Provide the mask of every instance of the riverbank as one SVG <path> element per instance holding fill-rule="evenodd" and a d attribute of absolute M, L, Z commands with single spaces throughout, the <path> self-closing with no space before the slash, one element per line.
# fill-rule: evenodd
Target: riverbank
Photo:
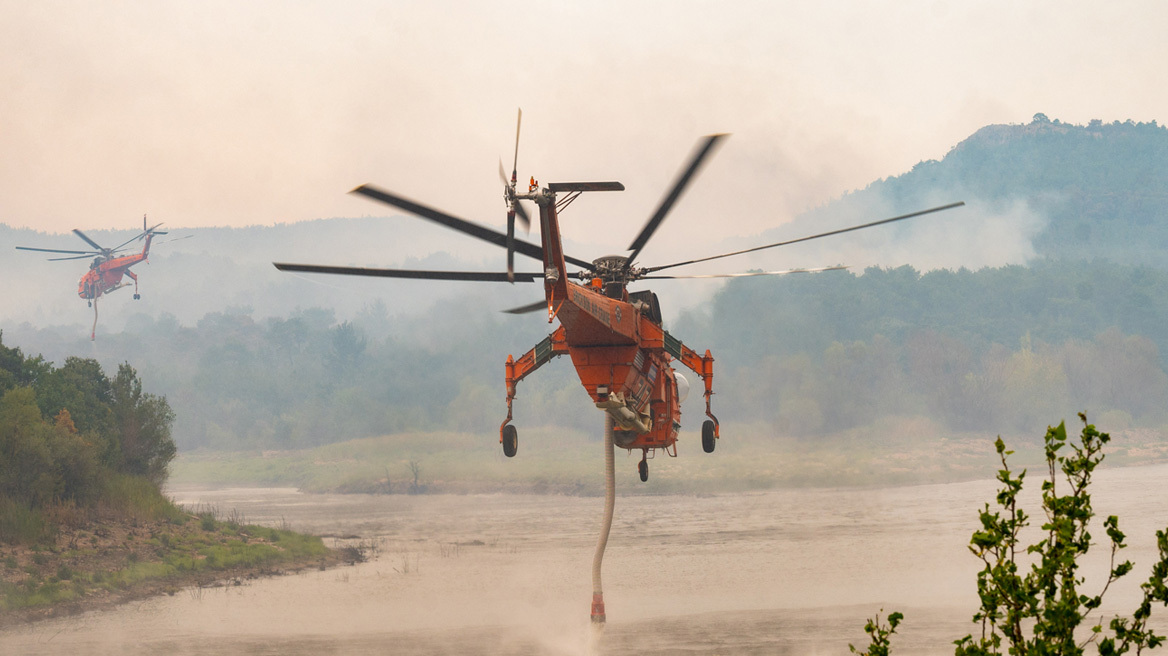
<path fill-rule="evenodd" d="M 133 600 L 217 586 L 240 585 L 252 579 L 362 560 L 365 552 L 357 547 L 330 550 L 320 538 L 284 529 L 246 524 L 240 516 L 221 517 L 214 508 L 189 512 L 175 506 L 173 511 L 151 518 L 105 510 L 77 511 L 56 517 L 60 522 L 53 536 L 32 544 L 0 545 L 0 627 L 117 606 Z"/>

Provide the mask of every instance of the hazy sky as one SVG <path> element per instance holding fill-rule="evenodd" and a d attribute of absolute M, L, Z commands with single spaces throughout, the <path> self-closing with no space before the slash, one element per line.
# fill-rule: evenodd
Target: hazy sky
<path fill-rule="evenodd" d="M 1165 119 L 1168 4 L 1162 0 L 1098 1 L 1060 0 L 745 2 L 509 2 L 111 1 L 0 0 L 0 223 L 53 231 L 131 227 L 144 211 L 171 226 L 268 224 L 338 216 L 386 215 L 390 210 L 344 192 L 369 181 L 469 219 L 500 225 L 504 216 L 497 170 L 501 158 L 510 170 L 517 107 L 525 112 L 518 172 L 545 182 L 590 179 L 623 181 L 627 192 L 581 198 L 564 217 L 566 234 L 619 250 L 628 244 L 659 200 L 698 137 L 715 131 L 733 134 L 663 227 L 661 242 L 706 241 L 716 235 L 756 233 L 877 178 L 904 172 L 919 160 L 936 158 L 984 124 L 1028 122 L 1036 111 L 1066 122 Z"/>

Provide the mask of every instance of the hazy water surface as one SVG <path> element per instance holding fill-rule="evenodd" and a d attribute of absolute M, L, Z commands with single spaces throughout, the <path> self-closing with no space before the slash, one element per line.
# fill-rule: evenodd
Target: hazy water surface
<path fill-rule="evenodd" d="M 205 489 L 178 486 L 169 491 L 181 504 L 241 513 L 248 522 L 376 540 L 381 552 L 372 562 L 251 582 L 239 587 L 184 591 L 115 609 L 0 631 L 0 654 L 129 653 L 250 654 L 572 654 L 601 653 L 844 654 L 848 643 L 864 644 L 863 621 L 880 609 L 904 611 L 906 620 L 894 641 L 894 654 L 952 653 L 951 641 L 975 630 L 968 620 L 976 608 L 975 575 L 979 564 L 965 548 L 979 508 L 994 495 L 994 481 L 977 482 L 870 490 L 794 490 L 706 497 L 620 497 L 603 572 L 609 622 L 598 650 L 589 631 L 590 569 L 603 499 L 512 495 L 448 496 L 305 495 L 290 489 Z M 1126 586 L 1108 593 L 1128 611 L 1154 557 L 1154 529 L 1168 525 L 1168 497 L 1163 486 L 1167 465 L 1101 471 L 1094 504 L 1099 514 L 1118 514 L 1132 546 L 1123 555 L 1137 564 Z M 1087 575 L 1106 569 L 1106 555 L 1099 549 Z"/>

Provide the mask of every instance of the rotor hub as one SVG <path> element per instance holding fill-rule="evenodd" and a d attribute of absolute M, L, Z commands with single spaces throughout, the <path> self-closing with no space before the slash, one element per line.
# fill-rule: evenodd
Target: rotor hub
<path fill-rule="evenodd" d="M 625 283 L 630 279 L 629 271 L 626 267 L 628 262 L 628 258 L 621 255 L 607 255 L 594 260 L 592 262 L 594 269 L 591 275 L 596 278 L 600 278 L 605 285 L 612 283 Z"/>

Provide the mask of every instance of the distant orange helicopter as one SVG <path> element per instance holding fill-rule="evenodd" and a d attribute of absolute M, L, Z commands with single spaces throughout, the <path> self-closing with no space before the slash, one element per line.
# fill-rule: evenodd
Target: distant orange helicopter
<path fill-rule="evenodd" d="M 546 309 L 549 323 L 558 318 L 560 326 L 520 358 L 508 357 L 505 368 L 507 416 L 500 426 L 500 440 L 505 456 L 515 457 L 518 446 L 517 429 L 511 422 L 517 383 L 556 356 L 569 355 L 592 402 L 610 417 L 614 445 L 643 453 L 637 469 L 642 482 L 648 479 L 648 460 L 659 449 L 674 457 L 680 424 L 680 406 L 689 390 L 688 381 L 671 367 L 675 359 L 703 380 L 707 417 L 700 432 L 703 450 L 711 454 L 720 435 L 718 418 L 711 411 L 714 359 L 709 350 L 700 354 L 663 329 L 658 296 L 649 290 L 628 292 L 627 285 L 640 280 L 753 276 L 840 269 L 844 266 L 714 275 L 650 275 L 660 271 L 872 227 L 964 205 L 959 202 L 839 230 L 728 253 L 652 267 L 637 267 L 636 258 L 724 134 L 716 134 L 703 138 L 659 206 L 629 247 L 629 255 L 608 255 L 589 262 L 563 254 L 558 215 L 583 192 L 620 191 L 625 187 L 620 182 L 581 182 L 551 183 L 542 188 L 532 176 L 526 192 L 517 191 L 518 126 L 516 157 L 509 183 L 500 162 L 507 212 L 507 232 L 503 234 L 366 184 L 351 191 L 507 249 L 507 271 L 503 272 L 432 271 L 273 263 L 283 271 L 456 281 L 543 282 L 545 300 L 507 311 L 516 314 Z M 514 237 L 516 218 L 527 228 L 531 220 L 519 201 L 532 201 L 538 206 L 542 247 Z M 524 273 L 514 271 L 513 260 L 516 253 L 542 262 L 542 272 Z"/>
<path fill-rule="evenodd" d="M 157 235 L 164 235 L 169 233 L 157 230 L 161 223 L 149 228 L 143 215 L 143 231 L 114 248 L 102 247 L 78 229 L 73 230 L 74 234 L 91 246 L 94 250 L 86 251 L 51 249 L 16 246 L 20 250 L 54 253 L 71 254 L 71 257 L 50 258 L 49 261 L 58 261 L 93 258 L 89 271 L 82 276 L 78 284 L 78 295 L 88 301 L 89 306 L 94 307 L 94 325 L 91 334 L 91 340 L 95 339 L 95 331 L 97 320 L 97 301 L 99 297 L 129 285 L 129 283 L 122 282 L 123 276 L 129 276 L 133 280 L 135 291 L 132 297 L 138 301 L 141 297 L 138 291 L 138 276 L 129 268 L 141 262 L 147 261 L 152 240 Z M 142 250 L 138 253 L 120 256 L 115 256 L 133 242 L 145 239 Z"/>

